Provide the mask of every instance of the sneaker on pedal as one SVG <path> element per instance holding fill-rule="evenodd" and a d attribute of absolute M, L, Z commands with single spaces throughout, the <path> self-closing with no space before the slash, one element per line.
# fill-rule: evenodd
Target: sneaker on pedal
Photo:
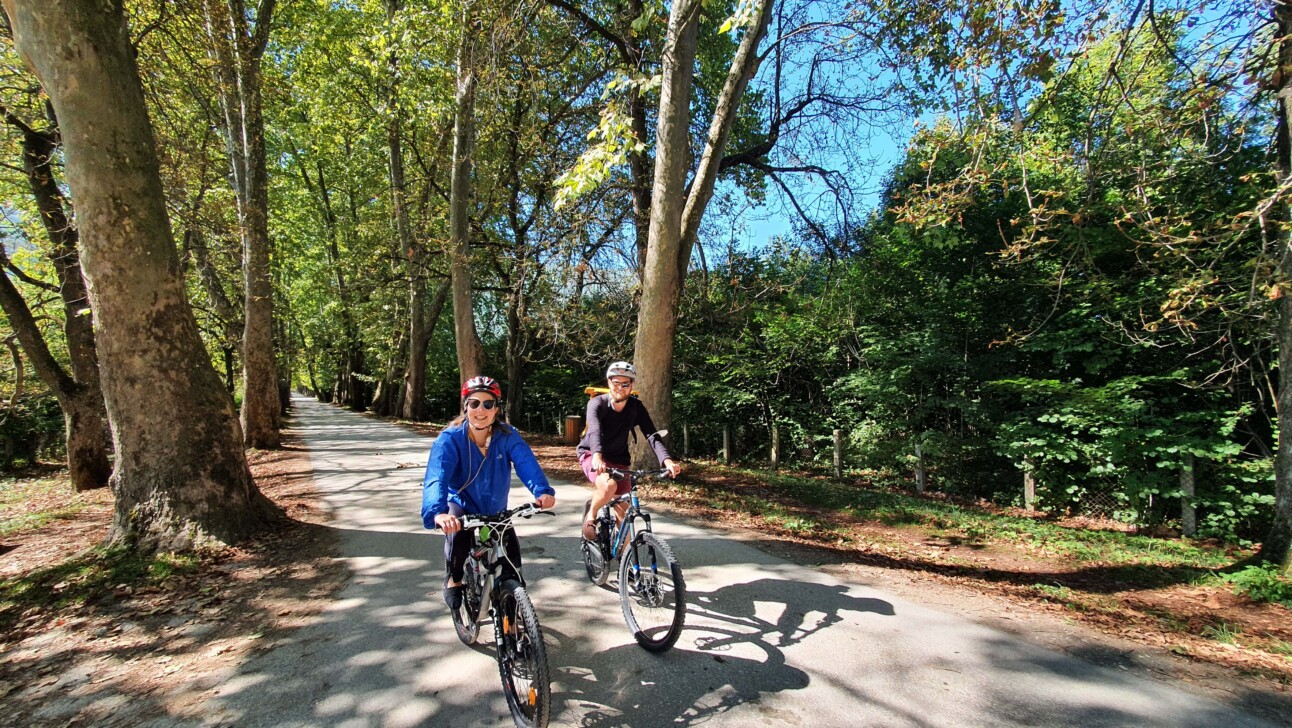
<path fill-rule="evenodd" d="M 461 607 L 462 601 L 462 586 L 445 586 L 443 593 L 444 600 L 451 610 L 456 611 Z"/>

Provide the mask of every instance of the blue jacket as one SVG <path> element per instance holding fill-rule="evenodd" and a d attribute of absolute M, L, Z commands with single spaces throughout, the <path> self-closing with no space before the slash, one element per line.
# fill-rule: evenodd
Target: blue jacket
<path fill-rule="evenodd" d="M 422 519 L 425 527 L 431 529 L 436 527 L 434 520 L 437 515 L 448 512 L 448 502 L 458 503 L 468 514 L 493 514 L 507 509 L 512 466 L 526 488 L 536 497 L 545 494 L 556 495 L 529 446 L 515 429 L 507 425 L 496 428 L 483 461 L 479 449 L 471 442 L 466 422 L 446 428 L 438 436 L 432 445 L 423 483 Z"/>

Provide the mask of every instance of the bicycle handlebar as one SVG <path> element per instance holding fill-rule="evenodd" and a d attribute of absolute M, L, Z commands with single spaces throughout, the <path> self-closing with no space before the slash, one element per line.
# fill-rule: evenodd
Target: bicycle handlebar
<path fill-rule="evenodd" d="M 464 514 L 459 520 L 462 529 L 475 528 L 487 525 L 493 526 L 510 524 L 515 520 L 522 518 L 529 518 L 537 514 L 556 515 L 549 510 L 540 508 L 533 502 L 523 504 L 515 508 L 493 514 Z"/>
<path fill-rule="evenodd" d="M 648 477 L 652 476 L 656 477 L 668 475 L 669 471 L 665 468 L 648 469 L 626 470 L 610 467 L 605 471 L 616 479 L 627 477 L 634 481 L 634 482 L 643 477 Z"/>

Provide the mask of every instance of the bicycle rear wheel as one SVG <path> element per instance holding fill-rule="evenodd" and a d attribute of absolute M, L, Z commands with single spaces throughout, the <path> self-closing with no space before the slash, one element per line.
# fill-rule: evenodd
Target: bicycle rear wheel
<path fill-rule="evenodd" d="M 648 651 L 662 652 L 672 647 L 680 636 L 685 617 L 685 588 L 681 568 L 668 545 L 650 532 L 639 533 L 621 557 L 619 573 L 619 590 L 624 617 L 637 642 Z"/>
<path fill-rule="evenodd" d="M 524 588 L 517 581 L 509 580 L 499 588 L 499 603 L 494 625 L 499 634 L 497 658 L 504 691 L 514 722 L 523 728 L 541 728 L 547 725 L 551 708 L 550 677 L 544 641 L 534 608 Z"/>
<path fill-rule="evenodd" d="M 594 585 L 601 586 L 607 583 L 610 569 L 599 543 L 582 540 L 580 546 L 582 556 L 588 578 Z"/>

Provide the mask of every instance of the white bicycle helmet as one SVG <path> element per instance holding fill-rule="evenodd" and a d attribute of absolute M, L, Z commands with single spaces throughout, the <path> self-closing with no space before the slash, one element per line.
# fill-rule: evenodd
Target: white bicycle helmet
<path fill-rule="evenodd" d="M 633 364 L 625 361 L 618 361 L 611 364 L 606 371 L 606 379 L 616 376 L 620 376 L 627 377 L 631 380 L 635 381 L 637 374 L 636 370 Z"/>

